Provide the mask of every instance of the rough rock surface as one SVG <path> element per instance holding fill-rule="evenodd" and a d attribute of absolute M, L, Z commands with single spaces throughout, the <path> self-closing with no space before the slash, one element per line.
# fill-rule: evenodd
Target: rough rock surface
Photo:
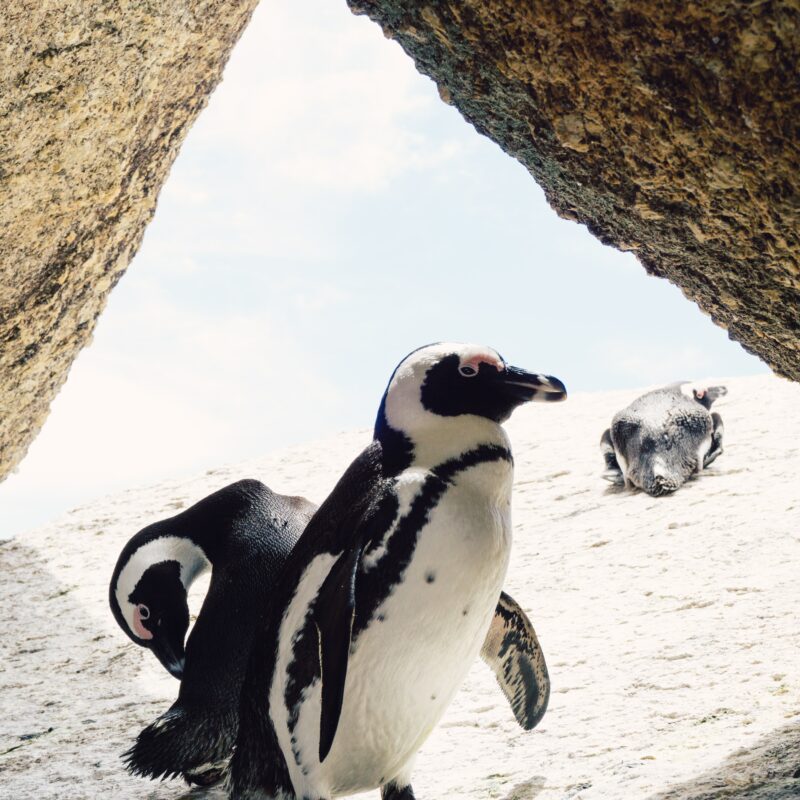
<path fill-rule="evenodd" d="M 154 211 L 156 197 L 185 134 L 218 81 L 230 51 L 258 0 L 183 0 L 169 3 L 156 0 L 77 0 L 5 0 L 0 6 L 0 359 L 0 480 L 19 462 L 42 423 L 75 355 L 88 341 L 108 293 L 123 274 Z"/>
<path fill-rule="evenodd" d="M 666 3 L 649 0 L 590 0 L 522 2 L 515 0 L 347 0 L 354 12 L 368 14 L 413 57 L 419 70 L 437 81 L 442 98 L 527 167 L 559 214 L 584 223 L 604 242 L 636 253 L 648 272 L 671 280 L 739 342 L 784 375 L 800 381 L 800 70 L 800 8 L 796 0 Z"/>
<path fill-rule="evenodd" d="M 419 753 L 414 782 L 419 798 L 478 800 L 784 800 L 800 796 L 800 674 L 797 670 L 800 540 L 800 505 L 795 481 L 800 468 L 800 386 L 770 376 L 713 381 L 728 385 L 730 395 L 714 404 L 726 423 L 725 453 L 698 479 L 662 499 L 612 488 L 603 480 L 599 438 L 612 415 L 642 391 L 577 395 L 557 406 L 532 405 L 517 411 L 507 427 L 515 451 L 514 542 L 506 588 L 531 615 L 548 661 L 552 683 L 550 706 L 539 728 L 528 734 L 518 727 L 488 668 L 476 662 L 443 720 Z M 118 757 L 139 729 L 168 707 L 178 686 L 150 654 L 134 646 L 116 626 L 107 605 L 107 583 L 122 544 L 143 525 L 171 514 L 240 476 L 258 477 L 279 491 L 302 494 L 319 503 L 368 436 L 354 431 L 234 467 L 101 499 L 0 547 L 0 604 L 5 612 L 0 648 L 0 797 L 45 800 L 220 798 L 221 793 L 188 792 L 180 782 L 151 783 L 127 776 Z"/>

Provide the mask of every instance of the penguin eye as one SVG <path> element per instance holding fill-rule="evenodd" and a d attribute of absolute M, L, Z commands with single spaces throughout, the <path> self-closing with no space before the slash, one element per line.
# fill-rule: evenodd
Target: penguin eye
<path fill-rule="evenodd" d="M 478 370 L 474 366 L 467 364 L 459 366 L 458 370 L 461 375 L 465 377 L 473 377 L 478 374 Z"/>
<path fill-rule="evenodd" d="M 150 616 L 150 610 L 146 605 L 142 604 L 138 604 L 137 608 L 139 612 L 140 619 L 147 620 Z"/>

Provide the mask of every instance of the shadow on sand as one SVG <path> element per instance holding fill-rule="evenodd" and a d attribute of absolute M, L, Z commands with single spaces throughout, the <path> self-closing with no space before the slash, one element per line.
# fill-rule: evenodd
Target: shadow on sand
<path fill-rule="evenodd" d="M 647 800 L 798 800 L 800 796 L 800 721 L 773 732 L 762 739 L 751 748 L 738 751 L 721 764 L 719 768 L 688 782 L 652 796 Z"/>
<path fill-rule="evenodd" d="M 139 679 L 145 655 L 113 629 L 110 614 L 107 623 L 90 615 L 74 596 L 76 587 L 64 584 L 54 577 L 36 550 L 15 539 L 0 546 L 0 603 L 5 611 L 4 631 L 0 648 L 0 694 L 3 710 L 0 720 L 0 795 L 4 798 L 57 798 L 61 800 L 83 800 L 100 796 L 123 800 L 176 800 L 187 795 L 187 787 L 179 781 L 154 783 L 127 775 L 119 756 L 139 730 L 169 706 L 178 684 L 166 683 L 167 696 L 158 697 L 159 691 L 143 696 Z M 225 795 L 208 791 L 188 794 L 192 798 L 220 798 Z M 98 610 L 106 613 L 105 591 L 98 591 Z"/>

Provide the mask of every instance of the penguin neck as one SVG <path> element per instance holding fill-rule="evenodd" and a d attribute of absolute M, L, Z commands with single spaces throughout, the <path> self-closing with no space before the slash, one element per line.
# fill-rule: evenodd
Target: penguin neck
<path fill-rule="evenodd" d="M 195 557 L 206 562 L 201 570 L 209 566 L 213 567 L 224 561 L 227 556 L 230 532 L 227 527 L 202 525 L 192 526 L 179 534 L 175 534 L 173 538 L 180 540 L 186 543 L 178 546 L 184 551 L 194 551 Z"/>
<path fill-rule="evenodd" d="M 207 569 L 212 566 L 214 562 L 204 547 L 198 542 L 187 536 L 166 534 L 158 536 L 141 545 L 133 555 L 125 570 L 141 575 L 151 565 L 166 561 L 174 561 L 178 563 L 180 568 L 180 580 L 187 591 L 197 577 Z"/>
<path fill-rule="evenodd" d="M 400 430 L 390 425 L 387 418 L 385 408 L 386 398 L 384 395 L 377 417 L 374 433 L 374 439 L 380 443 L 383 463 L 383 471 L 386 476 L 393 476 L 398 474 L 409 467 L 414 460 L 414 444 L 411 438 Z"/>
<path fill-rule="evenodd" d="M 382 404 L 375 430 L 375 439 L 381 443 L 384 463 L 384 470 L 387 475 L 395 475 L 407 468 L 431 469 L 447 461 L 457 458 L 467 452 L 481 446 L 499 446 L 511 452 L 510 442 L 502 427 L 494 421 L 473 415 L 462 415 L 454 417 L 435 416 L 427 425 L 420 425 L 412 432 L 395 427 L 390 422 Z"/>

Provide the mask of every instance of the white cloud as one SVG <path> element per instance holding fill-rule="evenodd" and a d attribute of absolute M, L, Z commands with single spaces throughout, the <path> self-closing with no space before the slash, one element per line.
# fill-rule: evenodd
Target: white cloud
<path fill-rule="evenodd" d="M 176 175 L 177 179 L 174 178 L 167 181 L 163 189 L 160 200 L 184 206 L 197 207 L 208 205 L 211 195 L 207 188 L 201 188 L 201 184 L 199 184 Z"/>
<path fill-rule="evenodd" d="M 226 69 L 223 89 L 215 94 L 193 133 L 202 147 L 240 147 L 257 156 L 249 162 L 264 181 L 278 179 L 298 188 L 332 189 L 337 192 L 374 191 L 386 186 L 391 179 L 407 171 L 431 168 L 457 156 L 464 147 L 457 141 L 436 142 L 419 123 L 420 114 L 440 103 L 432 83 L 421 81 L 411 61 L 396 44 L 388 46 L 378 27 L 365 18 L 345 15 L 321 1 L 306 3 L 267 3 L 260 5 Z"/>
<path fill-rule="evenodd" d="M 338 287 L 331 284 L 305 282 L 304 286 L 294 293 L 294 303 L 299 313 L 318 313 L 340 304 L 349 299 L 350 295 Z"/>
<path fill-rule="evenodd" d="M 442 105 L 432 82 L 422 78 L 399 46 L 385 39 L 377 25 L 323 0 L 311 0 L 302 4 L 274 0 L 260 5 L 226 67 L 223 81 L 191 130 L 161 195 L 158 214 L 145 239 L 145 260 L 165 263 L 190 255 L 197 260 L 242 258 L 283 259 L 291 263 L 332 261 L 343 244 L 330 224 L 332 204 L 385 190 L 401 175 L 424 172 L 426 179 L 446 180 L 464 167 L 478 137 L 460 123 L 444 136 L 431 123 L 456 112 Z"/>
<path fill-rule="evenodd" d="M 146 304 L 114 314 L 97 347 L 89 348 L 78 358 L 42 432 L 19 471 L 17 485 L 55 486 L 59 492 L 91 486 L 96 491 L 225 462 L 304 437 L 306 430 L 323 431 L 335 412 L 339 392 L 315 374 L 313 362 L 264 319 L 237 314 L 206 315 L 188 311 L 155 297 Z"/>

